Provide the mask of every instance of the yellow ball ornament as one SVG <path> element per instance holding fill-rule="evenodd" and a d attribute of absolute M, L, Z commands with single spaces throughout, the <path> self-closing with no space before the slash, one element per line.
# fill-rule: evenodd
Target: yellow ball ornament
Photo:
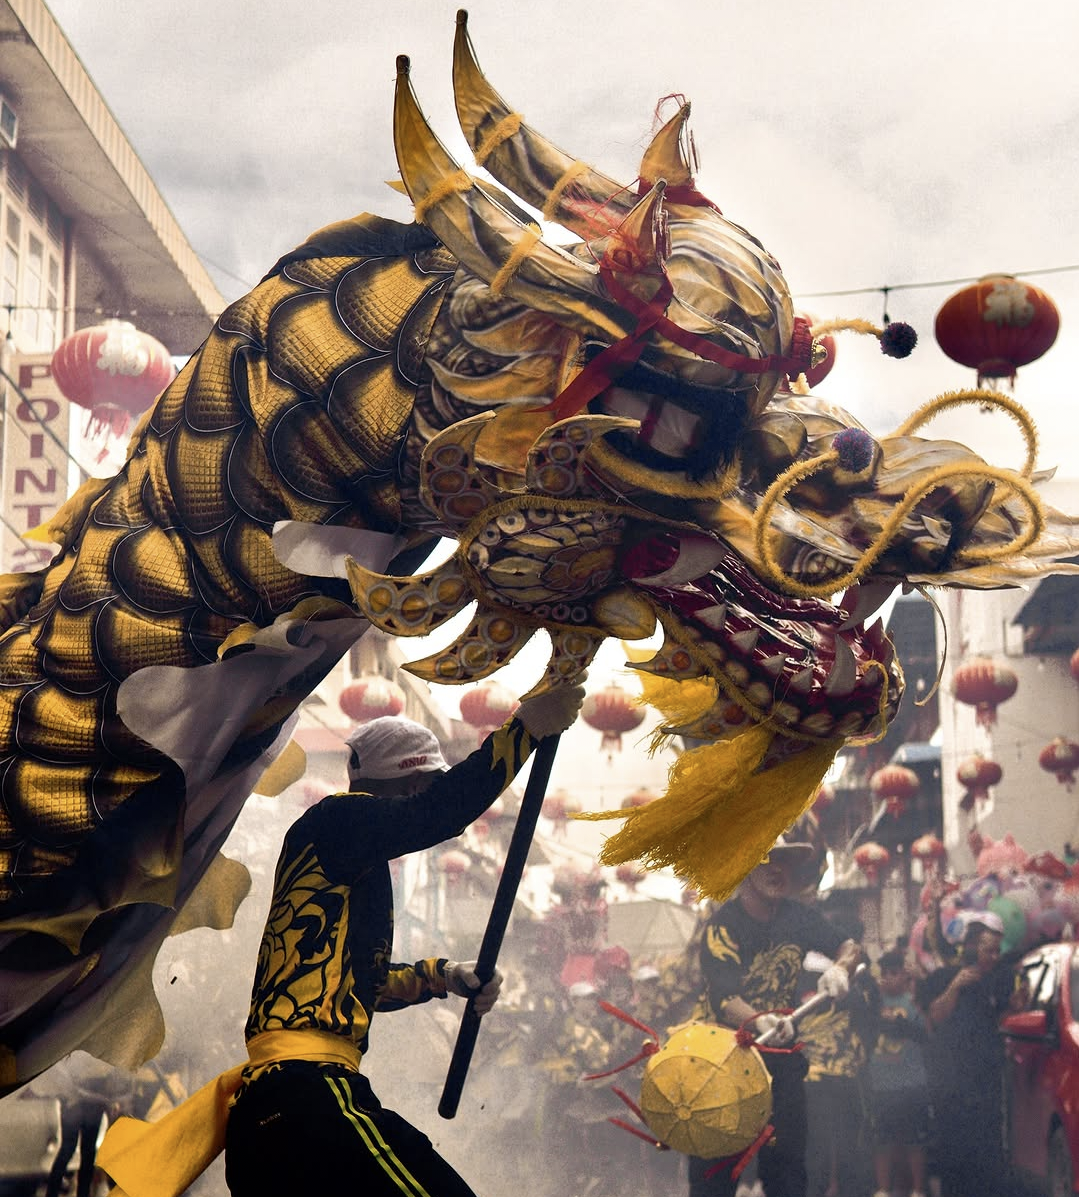
<path fill-rule="evenodd" d="M 703 1158 L 722 1158 L 743 1152 L 757 1139 L 769 1121 L 772 1109 L 771 1079 L 759 1052 L 752 1045 L 739 1045 L 735 1030 L 709 1024 L 691 1024 L 675 1032 L 661 1049 L 649 1058 L 642 1080 L 640 1106 L 644 1121 L 659 1141 L 680 1152 Z"/>

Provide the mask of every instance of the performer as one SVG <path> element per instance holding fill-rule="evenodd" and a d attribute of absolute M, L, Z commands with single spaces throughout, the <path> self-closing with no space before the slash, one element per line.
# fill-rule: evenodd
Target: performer
<path fill-rule="evenodd" d="M 720 906 L 711 917 L 700 956 L 711 1008 L 717 1021 L 735 1028 L 746 1026 L 758 1036 L 776 1027 L 772 1047 L 790 1047 L 797 1033 L 791 1019 L 779 1012 L 795 1008 L 799 976 L 807 953 L 814 950 L 834 960 L 821 974 L 817 989 L 839 999 L 848 993 L 850 976 L 862 951 L 853 939 L 845 939 L 815 908 L 789 897 L 799 888 L 799 868 L 812 862 L 814 851 L 808 843 L 787 843 L 781 836 L 765 860 L 749 873 L 734 898 Z M 804 1085 L 807 1064 L 801 1053 L 765 1052 L 765 1062 L 772 1077 L 774 1141 L 760 1150 L 758 1171 L 768 1197 L 805 1197 L 807 1184 L 805 1155 L 807 1130 Z M 690 1197 L 733 1197 L 736 1187 L 729 1170 L 716 1162 L 693 1157 L 689 1161 Z"/>
<path fill-rule="evenodd" d="M 393 1010 L 453 993 L 464 998 L 480 985 L 471 965 L 430 958 L 411 965 L 390 962 L 393 909 L 389 862 L 400 855 L 426 849 L 459 833 L 507 787 L 539 740 L 571 725 L 583 700 L 583 686 L 574 683 L 528 700 L 464 762 L 449 770 L 432 732 L 404 718 L 381 718 L 363 725 L 349 738 L 349 792 L 329 796 L 303 814 L 286 834 L 257 965 L 247 1026 L 249 1062 L 201 1091 L 220 1121 L 227 1109 L 226 1177 L 233 1197 L 336 1191 L 343 1177 L 370 1197 L 432 1194 L 471 1197 L 472 1190 L 434 1150 L 428 1138 L 379 1102 L 359 1070 L 375 1010 Z M 130 1197 L 181 1193 L 221 1148 L 224 1136 L 193 1150 L 178 1120 L 166 1141 L 149 1142 L 161 1124 L 148 1127 L 124 1119 L 103 1147 L 101 1165 Z M 477 992 L 476 1012 L 487 1012 L 498 996 L 498 976 Z M 163 1170 L 175 1174 L 164 1184 Z"/>

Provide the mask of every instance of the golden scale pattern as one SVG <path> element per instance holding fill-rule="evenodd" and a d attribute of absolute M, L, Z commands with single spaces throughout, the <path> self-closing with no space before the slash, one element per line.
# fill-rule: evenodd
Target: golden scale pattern
<path fill-rule="evenodd" d="M 393 470 L 421 372 L 422 350 L 455 261 L 439 247 L 391 257 L 330 256 L 292 262 L 226 311 L 202 348 L 162 396 L 121 470 L 95 503 L 87 502 L 62 552 L 45 572 L 26 583 L 37 593 L 22 618 L 0 634 L 0 897 L 8 900 L 27 880 L 67 867 L 86 838 L 139 788 L 157 777 L 164 762 L 124 727 L 115 713 L 115 694 L 121 680 L 148 664 L 194 666 L 215 660 L 219 643 L 242 623 L 267 624 L 305 597 L 342 584 L 301 577 L 278 562 L 270 546 L 273 522 L 291 519 L 392 531 L 401 516 Z"/>

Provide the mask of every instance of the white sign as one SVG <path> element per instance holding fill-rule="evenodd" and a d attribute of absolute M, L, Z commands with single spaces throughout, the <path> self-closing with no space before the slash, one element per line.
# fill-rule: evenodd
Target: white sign
<path fill-rule="evenodd" d="M 5 394 L 5 410 L 1 480 L 3 517 L 0 562 L 3 572 L 21 572 L 40 568 L 49 562 L 55 551 L 46 544 L 22 540 L 21 535 L 43 523 L 55 513 L 68 497 L 70 405 L 59 391 L 51 376 L 51 353 L 13 354 L 5 371 L 17 382 L 18 389 L 0 378 Z"/>

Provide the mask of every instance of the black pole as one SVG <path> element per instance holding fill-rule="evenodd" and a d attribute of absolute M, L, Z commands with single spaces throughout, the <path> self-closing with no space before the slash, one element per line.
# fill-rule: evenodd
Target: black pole
<path fill-rule="evenodd" d="M 508 924 L 548 784 L 560 736 L 554 735 L 541 740 L 536 752 L 479 952 L 475 972 L 483 985 L 495 974 L 498 956 Z M 473 999 L 469 998 L 466 1004 L 438 1109 L 443 1118 L 452 1119 L 456 1113 L 478 1034 L 481 1017 L 475 1013 Z"/>

